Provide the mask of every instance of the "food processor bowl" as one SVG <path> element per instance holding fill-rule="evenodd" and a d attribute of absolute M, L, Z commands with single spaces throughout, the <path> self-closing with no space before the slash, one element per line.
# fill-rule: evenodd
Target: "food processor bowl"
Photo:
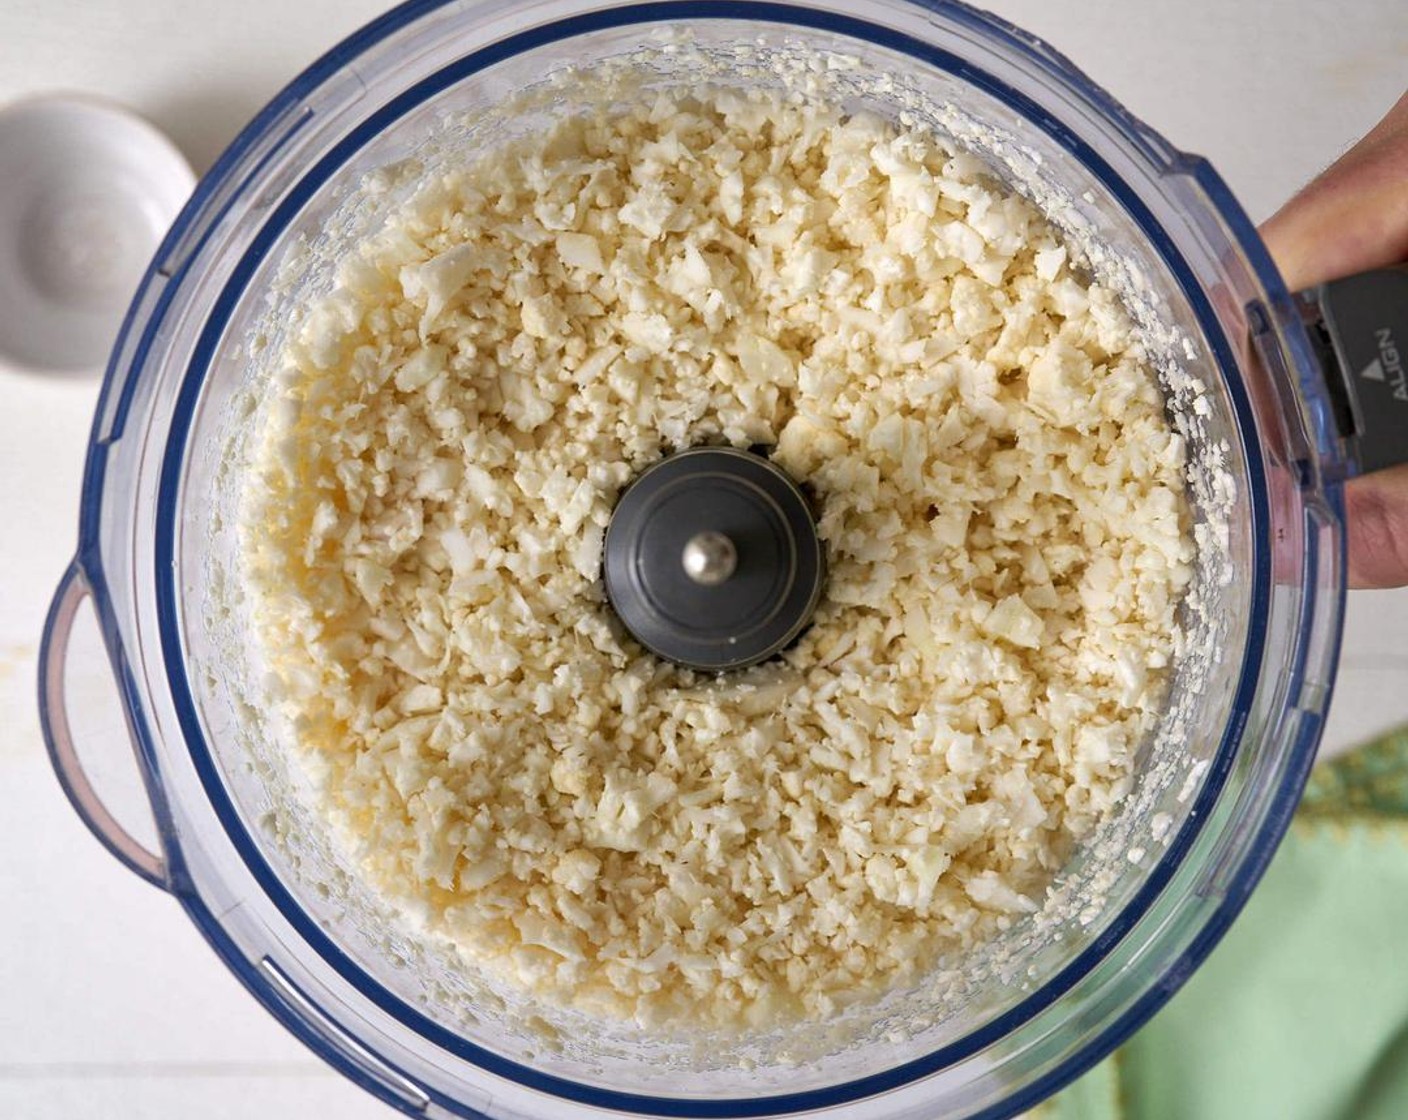
<path fill-rule="evenodd" d="M 78 553 L 56 596 L 42 653 L 41 706 L 54 763 L 78 812 L 123 862 L 174 895 L 247 989 L 308 1045 L 363 1087 L 411 1115 L 480 1117 L 755 1117 L 805 1112 L 870 1118 L 1011 1116 L 1109 1053 L 1172 994 L 1211 949 L 1247 898 L 1290 820 L 1319 738 L 1337 657 L 1343 597 L 1341 480 L 1349 468 L 1327 388 L 1295 306 L 1245 215 L 1206 162 L 1175 150 L 1037 38 L 961 4 L 906 0 L 606 3 L 590 0 L 412 2 L 386 15 L 331 51 L 264 109 L 207 176 L 160 249 L 132 306 L 109 367 L 89 448 Z M 1168 395 L 1171 421 L 1188 442 L 1198 557 L 1164 719 L 1141 751 L 1133 789 L 1057 877 L 1040 909 L 965 958 L 943 962 L 914 987 L 859 1004 L 831 1021 L 715 1036 L 591 1018 L 483 977 L 370 892 L 317 813 L 307 782 L 261 697 L 263 669 L 239 583 L 237 508 L 251 433 L 259 432 L 281 346 L 310 302 L 332 289 L 337 262 L 412 194 L 421 175 L 582 110 L 584 83 L 619 70 L 621 99 L 698 84 L 813 89 L 828 99 L 936 130 L 986 158 L 996 175 L 1036 201 L 1131 308 Z M 67 633 L 83 598 L 91 595 L 121 692 L 161 844 L 152 852 L 122 830 L 86 777 L 63 709 Z"/>

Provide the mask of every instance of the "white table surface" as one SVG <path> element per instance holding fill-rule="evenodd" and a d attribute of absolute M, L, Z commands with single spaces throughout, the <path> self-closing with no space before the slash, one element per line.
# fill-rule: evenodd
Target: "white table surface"
<path fill-rule="evenodd" d="M 245 995 L 171 900 L 121 869 L 91 840 L 63 800 L 44 756 L 33 700 L 36 650 L 47 599 L 74 546 L 80 467 L 98 384 L 91 378 L 52 379 L 0 368 L 0 652 L 0 1035 L 0 1117 L 16 1120 L 137 1120 L 311 1117 L 390 1118 L 391 1112 L 322 1066 Z M 1000 0 L 995 9 L 1056 43 L 1126 104 L 1181 146 L 1209 155 L 1258 221 L 1374 122 L 1408 83 L 1408 6 L 1401 0 L 1126 0 Z M 0 102 L 50 88 L 98 92 L 131 104 L 170 133 L 201 172 L 263 102 L 312 58 L 383 8 L 380 0 L 3 0 L 0 4 Z M 1352 595 L 1344 661 L 1324 749 L 1341 750 L 1408 717 L 1408 591 Z M 127 749 L 113 736 L 113 759 Z"/>

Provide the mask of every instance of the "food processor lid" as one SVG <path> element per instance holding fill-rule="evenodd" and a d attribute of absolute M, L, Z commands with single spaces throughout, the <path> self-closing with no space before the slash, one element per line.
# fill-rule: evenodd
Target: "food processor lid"
<path fill-rule="evenodd" d="M 605 537 L 603 575 L 609 603 L 634 638 L 658 656 L 690 668 L 717 672 L 756 664 L 781 651 L 800 635 L 810 620 L 821 593 L 825 565 L 822 547 L 806 495 L 780 467 L 758 454 L 727 447 L 695 447 L 670 456 L 643 472 L 620 498 Z"/>

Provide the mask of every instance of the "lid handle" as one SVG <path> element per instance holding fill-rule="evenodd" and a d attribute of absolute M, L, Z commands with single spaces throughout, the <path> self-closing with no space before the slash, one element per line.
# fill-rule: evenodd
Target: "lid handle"
<path fill-rule="evenodd" d="M 91 592 L 76 561 L 66 572 L 50 607 L 41 644 L 38 695 L 41 725 L 49 756 L 65 795 L 86 826 L 113 856 L 144 880 L 166 890 L 169 884 L 164 857 L 149 851 L 116 820 L 94 788 L 80 760 L 72 737 L 66 705 L 65 675 L 69 640 L 77 610 Z"/>
<path fill-rule="evenodd" d="M 1324 369 L 1337 425 L 1353 460 L 1364 473 L 1408 462 L 1408 264 L 1369 271 L 1325 283 L 1299 293 L 1296 298 L 1303 320 Z"/>

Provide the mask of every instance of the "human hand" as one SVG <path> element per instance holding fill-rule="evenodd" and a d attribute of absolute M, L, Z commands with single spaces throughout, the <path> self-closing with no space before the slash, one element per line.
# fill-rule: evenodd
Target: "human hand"
<path fill-rule="evenodd" d="M 1260 230 L 1286 282 L 1293 291 L 1377 267 L 1408 261 L 1408 97 L 1406 93 L 1376 127 L 1286 204 Z M 1353 588 L 1408 586 L 1408 464 L 1352 479 L 1346 487 L 1349 583 Z"/>

